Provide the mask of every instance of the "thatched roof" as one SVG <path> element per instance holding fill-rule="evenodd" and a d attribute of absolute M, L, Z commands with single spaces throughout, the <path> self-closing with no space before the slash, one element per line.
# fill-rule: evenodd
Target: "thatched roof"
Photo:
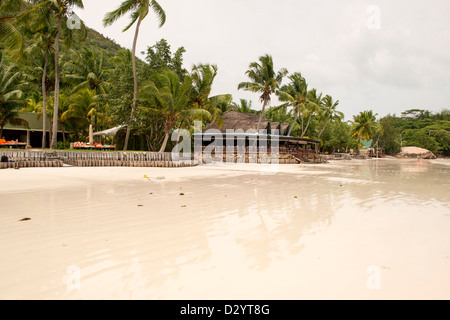
<path fill-rule="evenodd" d="M 285 136 L 288 134 L 290 126 L 290 124 L 281 124 L 280 129 L 280 135 Z"/>
<path fill-rule="evenodd" d="M 226 133 L 227 129 L 234 130 L 238 130 L 240 129 L 245 131 L 252 130 L 256 130 L 257 128 L 260 117 L 259 115 L 249 114 L 239 112 L 235 111 L 229 111 L 223 115 L 223 125 L 220 129 L 221 133 Z M 267 117 L 263 116 L 261 121 L 260 130 L 265 130 L 263 129 L 270 130 L 270 122 Z M 206 128 L 206 130 L 213 129 L 218 129 L 217 124 L 209 124 Z"/>

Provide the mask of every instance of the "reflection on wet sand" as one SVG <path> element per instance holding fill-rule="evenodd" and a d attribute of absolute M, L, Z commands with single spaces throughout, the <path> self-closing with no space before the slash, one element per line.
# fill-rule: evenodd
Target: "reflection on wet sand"
<path fill-rule="evenodd" d="M 91 183 L 84 187 L 10 194 L 1 198 L 10 213 L 0 215 L 0 253 L 5 259 L 1 267 L 0 288 L 0 298 L 51 299 L 201 299 L 356 298 L 399 298 L 411 295 L 415 297 L 422 295 L 417 276 L 428 283 L 437 297 L 450 297 L 450 291 L 434 280 L 450 278 L 449 259 L 450 238 L 447 231 L 450 226 L 449 179 L 450 167 L 430 162 L 386 161 L 333 162 L 326 166 L 310 166 L 294 173 L 282 172 L 272 176 L 259 175 L 254 172 L 235 175 L 215 173 L 207 177 L 192 178 L 186 181 Z M 381 292 L 370 292 L 366 286 L 366 268 L 375 263 L 383 267 L 388 283 Z M 67 271 L 71 265 L 81 269 L 81 289 L 75 291 L 66 285 L 71 276 Z M 417 271 L 411 264 L 425 258 L 429 254 L 423 271 Z M 33 221 L 18 224 L 16 218 L 32 214 Z"/>

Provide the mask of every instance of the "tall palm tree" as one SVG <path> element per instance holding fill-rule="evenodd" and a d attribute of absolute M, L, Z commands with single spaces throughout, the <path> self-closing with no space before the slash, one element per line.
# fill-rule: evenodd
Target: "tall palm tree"
<path fill-rule="evenodd" d="M 252 62 L 247 70 L 246 74 L 250 81 L 248 82 L 243 82 L 238 85 L 238 90 L 243 89 L 250 92 L 261 93 L 260 99 L 263 104 L 262 110 L 256 131 L 259 131 L 261 122 L 266 108 L 269 104 L 271 100 L 271 95 L 274 94 L 281 84 L 283 79 L 289 72 L 284 68 L 275 73 L 272 55 L 264 55 L 259 58 L 259 62 Z"/>
<path fill-rule="evenodd" d="M 354 121 L 351 128 L 351 132 L 353 139 L 358 139 L 361 143 L 361 140 L 371 140 L 375 137 L 376 133 L 380 131 L 381 126 L 376 120 L 376 114 L 373 114 L 372 110 L 366 111 L 361 112 L 353 117 Z"/>
<path fill-rule="evenodd" d="M 325 122 L 323 129 L 321 131 L 318 136 L 319 140 L 329 123 L 329 121 L 336 118 L 341 120 L 344 116 L 343 112 L 338 111 L 337 108 L 340 102 L 339 101 L 333 101 L 333 99 L 330 95 L 326 95 L 323 99 L 323 104 L 322 104 Z"/>
<path fill-rule="evenodd" d="M 52 65 L 50 60 L 55 40 L 55 36 L 57 31 L 56 27 L 52 18 L 53 12 L 49 6 L 41 6 L 36 3 L 36 7 L 25 13 L 21 19 L 26 22 L 26 30 L 34 40 L 32 45 L 25 50 L 25 55 L 29 54 L 31 59 L 32 59 L 39 55 L 42 59 L 33 70 L 32 74 L 37 78 L 40 75 L 41 88 L 42 92 L 42 107 L 43 123 L 42 148 L 46 149 L 47 123 L 47 101 L 50 91 L 53 87 L 55 79 L 53 75 L 49 77 L 49 65 Z"/>
<path fill-rule="evenodd" d="M 131 13 L 131 23 L 122 31 L 124 32 L 128 30 L 137 22 L 132 51 L 132 61 L 134 81 L 133 104 L 131 114 L 133 119 L 137 104 L 138 92 L 138 83 L 136 65 L 136 50 L 140 27 L 142 22 L 147 16 L 151 8 L 155 12 L 159 21 L 159 26 L 162 27 L 167 19 L 164 11 L 157 1 L 153 0 L 124 0 L 117 9 L 106 14 L 103 21 L 104 27 L 111 25 L 127 13 Z M 125 141 L 124 150 L 127 150 L 130 133 L 130 126 L 128 126 Z"/>
<path fill-rule="evenodd" d="M 60 59 L 59 52 L 59 41 L 61 36 L 63 20 L 67 18 L 70 12 L 69 11 L 71 8 L 76 7 L 83 9 L 84 7 L 82 0 L 49 0 L 47 4 L 51 5 L 56 15 L 57 21 L 57 32 L 55 36 L 54 48 L 55 54 L 55 92 L 54 99 L 53 122 L 53 133 L 50 147 L 53 149 L 57 149 L 57 134 L 59 109 L 60 85 L 60 68 L 59 64 Z"/>
<path fill-rule="evenodd" d="M 25 16 L 34 15 L 38 15 L 42 12 L 42 17 L 49 16 L 56 21 L 56 32 L 54 36 L 55 69 L 54 107 L 53 114 L 53 130 L 50 147 L 53 149 L 57 149 L 57 133 L 59 109 L 60 85 L 60 48 L 59 43 L 64 31 L 66 44 L 70 47 L 74 30 L 69 29 L 64 21 L 70 17 L 72 8 L 76 7 L 83 9 L 84 7 L 82 0 L 35 0 L 31 2 L 35 5 L 28 11 L 24 14 Z M 82 37 L 86 37 L 86 28 L 83 22 L 81 21 L 81 31 Z"/>
<path fill-rule="evenodd" d="M 192 83 L 192 78 L 186 76 L 181 82 L 176 72 L 169 70 L 164 71 L 153 75 L 150 82 L 141 89 L 141 99 L 144 104 L 139 108 L 142 112 L 150 114 L 157 114 L 163 117 L 165 122 L 164 127 L 165 136 L 163 144 L 160 150 L 161 153 L 165 151 L 169 138 L 171 130 L 173 130 L 178 122 L 182 119 L 190 118 L 192 116 L 197 116 L 200 114 L 207 114 L 207 111 L 197 108 L 199 107 L 191 108 L 190 93 L 193 88 Z"/>
<path fill-rule="evenodd" d="M 301 113 L 303 122 L 303 113 L 305 109 L 305 105 L 308 100 L 308 85 L 304 77 L 299 73 L 294 73 L 288 77 L 291 81 L 288 85 L 284 85 L 277 93 L 280 101 L 285 102 L 292 106 L 295 114 L 295 117 L 293 122 L 289 129 L 288 136 L 290 136 L 298 119 Z"/>
<path fill-rule="evenodd" d="M 22 107 L 26 105 L 26 102 L 23 98 L 23 93 L 22 91 L 23 83 L 21 83 L 21 73 L 16 66 L 7 67 L 3 65 L 1 51 L 0 54 L 0 138 L 2 138 L 3 130 L 4 127 L 8 122 L 14 125 L 24 126 L 28 126 L 28 122 L 20 118 L 19 113 Z"/>

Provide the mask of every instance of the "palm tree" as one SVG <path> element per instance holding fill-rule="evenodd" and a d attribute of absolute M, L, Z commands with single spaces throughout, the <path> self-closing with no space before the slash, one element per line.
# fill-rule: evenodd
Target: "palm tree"
<path fill-rule="evenodd" d="M 197 120 L 203 120 L 204 116 L 212 123 L 217 123 L 220 128 L 223 124 L 222 111 L 219 106 L 225 102 L 225 103 L 229 105 L 233 98 L 229 95 L 221 95 L 210 97 L 213 83 L 217 75 L 217 71 L 218 69 L 216 65 L 202 64 L 198 64 L 200 65 L 194 66 L 190 76 L 192 79 L 192 89 L 190 95 L 191 97 L 190 102 L 193 109 L 200 109 L 208 112 L 198 114 L 202 116 Z"/>
<path fill-rule="evenodd" d="M 261 93 L 260 99 L 263 104 L 262 110 L 258 124 L 257 131 L 259 132 L 261 121 L 265 111 L 271 100 L 271 96 L 280 86 L 283 79 L 289 72 L 284 68 L 277 72 L 274 69 L 273 59 L 271 55 L 260 56 L 259 62 L 252 62 L 247 70 L 246 74 L 250 80 L 249 82 L 243 82 L 239 84 L 238 89 L 243 89 L 250 92 Z"/>
<path fill-rule="evenodd" d="M 323 99 L 323 104 L 322 104 L 325 121 L 325 124 L 318 136 L 319 140 L 325 130 L 330 120 L 331 120 L 336 118 L 341 120 L 344 116 L 344 114 L 336 109 L 339 104 L 339 100 L 334 102 L 332 97 L 328 95 L 326 95 Z"/>
<path fill-rule="evenodd" d="M 60 85 L 60 51 L 59 42 L 64 30 L 65 36 L 64 38 L 68 47 L 71 47 L 73 32 L 62 22 L 67 19 L 71 14 L 71 9 L 75 7 L 84 8 L 83 1 L 81 0 L 35 0 L 33 8 L 24 14 L 24 16 L 41 16 L 42 19 L 46 19 L 49 21 L 54 18 L 56 22 L 56 32 L 54 36 L 55 69 L 54 107 L 53 114 L 53 131 L 51 139 L 51 149 L 57 149 L 57 133 L 59 109 Z M 86 35 L 86 28 L 83 22 L 81 20 L 81 31 L 84 38 Z"/>
<path fill-rule="evenodd" d="M 28 122 L 20 118 L 19 113 L 22 107 L 26 105 L 21 89 L 24 84 L 21 81 L 21 73 L 16 66 L 5 67 L 2 62 L 2 55 L 0 51 L 0 139 L 2 136 L 4 126 L 8 123 L 21 126 L 28 126 Z"/>
<path fill-rule="evenodd" d="M 295 117 L 293 122 L 289 129 L 288 136 L 290 136 L 298 119 L 301 113 L 303 122 L 303 113 L 305 109 L 305 105 L 308 100 L 308 85 L 304 77 L 299 73 L 295 73 L 288 77 L 291 81 L 288 85 L 284 85 L 277 93 L 280 101 L 285 102 L 292 106 L 295 114 Z"/>
<path fill-rule="evenodd" d="M 42 59 L 33 70 L 32 75 L 37 78 L 40 76 L 42 95 L 43 132 L 42 139 L 42 149 L 46 149 L 47 123 L 47 101 L 51 88 L 53 88 L 52 81 L 54 84 L 55 80 L 53 74 L 50 78 L 48 75 L 49 64 L 51 63 L 50 59 L 55 40 L 55 36 L 57 31 L 52 19 L 52 15 L 53 13 L 48 6 L 39 6 L 34 9 L 32 9 L 23 15 L 22 20 L 26 21 L 27 26 L 26 31 L 30 34 L 34 41 L 32 45 L 25 50 L 25 53 L 30 55 L 31 59 L 41 55 Z"/>
<path fill-rule="evenodd" d="M 131 23 L 122 31 L 124 32 L 128 30 L 137 22 L 133 45 L 132 52 L 132 60 L 134 83 L 133 102 L 131 114 L 133 119 L 137 104 L 138 92 L 138 83 L 136 65 L 136 50 L 140 27 L 142 22 L 147 16 L 151 8 L 155 12 L 159 20 L 159 26 L 162 27 L 167 19 L 164 11 L 157 1 L 153 0 L 124 0 L 117 9 L 106 14 L 103 21 L 104 27 L 111 25 L 127 13 L 131 13 Z M 125 141 L 124 150 L 127 150 L 130 133 L 130 126 L 128 126 Z"/>
<path fill-rule="evenodd" d="M 322 99 L 322 93 L 318 94 L 316 89 L 313 89 L 308 92 L 307 97 L 307 101 L 305 107 L 304 113 L 307 118 L 308 116 L 308 120 L 304 129 L 303 128 L 303 122 L 304 120 L 302 115 L 302 131 L 301 138 L 303 138 L 306 134 L 310 124 L 313 116 L 321 111 Z"/>
<path fill-rule="evenodd" d="M 85 132 L 88 125 L 91 129 L 93 127 L 96 111 L 100 106 L 99 97 L 95 91 L 88 89 L 84 89 L 79 92 L 71 96 L 69 104 L 67 110 L 60 116 L 63 122 L 67 122 L 70 121 L 76 124 L 76 133 L 77 135 L 82 132 Z"/>
<path fill-rule="evenodd" d="M 256 111 L 252 109 L 252 100 L 240 99 L 240 104 L 234 103 L 232 105 L 232 109 L 239 112 L 244 113 L 250 114 L 254 114 L 258 113 Z"/>
<path fill-rule="evenodd" d="M 65 66 L 69 69 L 71 73 L 66 75 L 66 79 L 77 84 L 72 90 L 72 92 L 76 92 L 82 89 L 87 88 L 93 90 L 98 94 L 106 95 L 110 88 L 110 83 L 106 81 L 106 71 L 104 68 L 104 60 L 102 51 L 95 52 L 85 47 L 83 47 L 80 52 L 75 52 L 75 58 L 66 63 Z"/>
<path fill-rule="evenodd" d="M 53 118 L 53 133 L 51 143 L 51 148 L 56 150 L 57 146 L 57 135 L 59 108 L 60 87 L 59 56 L 59 41 L 61 36 L 63 19 L 67 18 L 69 13 L 69 9 L 73 7 L 77 7 L 83 9 L 84 7 L 82 0 L 50 0 L 44 2 L 48 2 L 52 6 L 57 18 L 57 32 L 55 38 L 54 46 L 55 56 L 55 88 Z"/>
<path fill-rule="evenodd" d="M 161 153 L 165 151 L 169 139 L 170 133 L 175 127 L 180 120 L 207 113 L 208 112 L 197 107 L 191 109 L 190 93 L 193 88 L 192 83 L 192 79 L 187 75 L 181 82 L 175 71 L 168 70 L 152 75 L 152 79 L 141 91 L 141 98 L 144 103 L 140 108 L 142 112 L 150 114 L 156 114 L 162 116 L 165 122 L 164 127 L 165 136 L 163 144 L 160 150 Z"/>
<path fill-rule="evenodd" d="M 375 137 L 376 133 L 380 131 L 380 124 L 376 120 L 376 114 L 373 114 L 373 111 L 365 111 L 361 112 L 357 115 L 353 116 L 354 120 L 351 130 L 352 137 L 360 141 L 365 140 L 369 141 Z"/>

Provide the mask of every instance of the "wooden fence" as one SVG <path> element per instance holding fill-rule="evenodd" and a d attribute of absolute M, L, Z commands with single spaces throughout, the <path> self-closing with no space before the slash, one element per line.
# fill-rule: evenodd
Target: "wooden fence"
<path fill-rule="evenodd" d="M 57 151 L 53 152 L 47 151 L 15 151 L 0 151 L 0 157 L 7 157 L 10 162 L 1 164 L 0 168 L 31 167 L 62 167 L 63 164 L 82 167 L 156 167 L 175 168 L 196 166 L 191 158 L 174 161 L 172 158 L 172 153 L 153 153 L 149 152 L 145 153 L 123 152 L 75 152 Z"/>

